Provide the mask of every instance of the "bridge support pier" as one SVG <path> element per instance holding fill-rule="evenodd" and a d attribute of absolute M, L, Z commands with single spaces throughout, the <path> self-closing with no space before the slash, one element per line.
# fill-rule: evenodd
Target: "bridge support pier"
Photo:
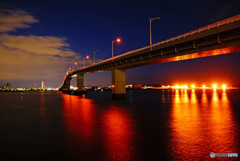
<path fill-rule="evenodd" d="M 112 96 L 115 100 L 116 97 L 117 99 L 120 98 L 125 98 L 126 96 L 126 87 L 125 89 L 126 83 L 126 71 L 123 69 L 114 69 L 112 72 Z"/>
<path fill-rule="evenodd" d="M 67 79 L 66 81 L 65 88 L 68 90 L 66 91 L 70 91 L 70 81 L 72 80 Z"/>
<path fill-rule="evenodd" d="M 76 90 L 80 91 L 84 91 L 84 74 L 77 74 L 77 87 L 78 89 Z"/>

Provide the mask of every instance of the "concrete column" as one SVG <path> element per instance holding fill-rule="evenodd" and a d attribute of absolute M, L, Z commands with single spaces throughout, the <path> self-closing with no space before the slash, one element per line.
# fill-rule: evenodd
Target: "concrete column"
<path fill-rule="evenodd" d="M 84 74 L 77 74 L 77 85 L 78 91 L 84 91 Z"/>
<path fill-rule="evenodd" d="M 125 89 L 126 83 L 126 71 L 121 69 L 114 69 L 112 72 L 112 90 L 113 98 L 124 98 L 126 94 L 126 87 Z"/>
<path fill-rule="evenodd" d="M 72 80 L 68 79 L 65 81 L 65 88 L 68 90 L 70 90 L 70 81 Z"/>

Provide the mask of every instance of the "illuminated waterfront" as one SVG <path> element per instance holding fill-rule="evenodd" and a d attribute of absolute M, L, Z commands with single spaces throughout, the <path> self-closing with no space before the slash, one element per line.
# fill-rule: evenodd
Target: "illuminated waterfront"
<path fill-rule="evenodd" d="M 1 133 L 0 137 L 2 154 L 1 158 L 4 160 L 51 160 L 55 159 L 62 160 L 142 160 L 209 160 L 211 152 L 220 153 L 239 153 L 240 136 L 239 133 L 240 123 L 239 116 L 240 94 L 239 90 L 205 89 L 173 89 L 169 90 L 128 90 L 126 100 L 111 100 L 111 91 L 99 92 L 90 92 L 84 97 L 63 94 L 59 92 L 24 92 L 24 94 L 7 92 L 0 93 L 1 102 L 0 103 Z"/>

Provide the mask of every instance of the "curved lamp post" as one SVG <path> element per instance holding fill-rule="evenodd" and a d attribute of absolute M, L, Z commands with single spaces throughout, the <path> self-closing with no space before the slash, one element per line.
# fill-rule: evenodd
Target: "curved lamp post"
<path fill-rule="evenodd" d="M 85 60 L 90 58 L 88 57 L 90 56 L 87 56 L 83 58 L 83 68 L 85 65 Z"/>
<path fill-rule="evenodd" d="M 113 46 L 114 42 L 116 42 L 120 43 L 121 41 L 120 37 L 119 39 L 118 37 L 117 39 L 112 41 L 112 58 L 113 56 Z"/>
<path fill-rule="evenodd" d="M 160 19 L 160 17 L 157 17 L 153 18 L 149 18 L 150 28 L 150 48 L 152 51 L 152 38 L 151 29 L 151 25 L 152 21 L 156 19 Z"/>

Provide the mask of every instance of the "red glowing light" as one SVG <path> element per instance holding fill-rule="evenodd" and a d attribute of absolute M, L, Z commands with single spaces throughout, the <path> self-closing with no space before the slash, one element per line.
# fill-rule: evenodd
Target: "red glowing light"
<path fill-rule="evenodd" d="M 112 85 L 112 88 L 115 88 L 115 85 Z"/>
<path fill-rule="evenodd" d="M 89 56 L 86 56 L 86 59 L 89 59 Z"/>
<path fill-rule="evenodd" d="M 118 38 L 115 40 L 119 43 L 122 41 L 120 40 L 122 39 Z"/>
<path fill-rule="evenodd" d="M 77 62 L 73 63 L 76 65 L 77 65 Z"/>

